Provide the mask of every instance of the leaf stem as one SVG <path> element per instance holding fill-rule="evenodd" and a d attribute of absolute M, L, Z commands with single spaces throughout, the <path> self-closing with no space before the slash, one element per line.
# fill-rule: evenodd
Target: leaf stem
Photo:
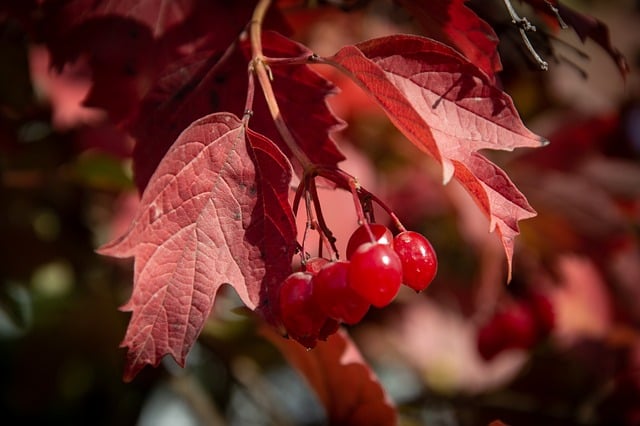
<path fill-rule="evenodd" d="M 248 77 L 248 82 L 247 95 L 245 104 L 243 121 L 245 122 L 245 125 L 248 125 L 248 120 L 252 117 L 253 113 L 253 105 L 255 90 L 255 83 L 254 74 L 250 71 Z"/>
<path fill-rule="evenodd" d="M 264 56 L 263 60 L 267 66 L 276 66 L 285 65 L 283 66 L 292 65 L 305 65 L 312 64 L 317 62 L 317 55 L 305 53 L 299 56 L 295 57 L 272 58 Z"/>
<path fill-rule="evenodd" d="M 261 36 L 262 30 L 262 24 L 267 11 L 271 4 L 271 0 L 260 0 L 256 6 L 250 24 L 250 38 L 252 50 L 252 60 L 250 64 L 249 69 L 257 78 L 259 82 L 274 123 L 278 131 L 284 142 L 291 151 L 293 156 L 300 162 L 305 172 L 315 169 L 315 165 L 301 149 L 296 142 L 295 138 L 288 127 L 281 113 L 271 82 L 273 77 L 266 58 L 263 53 Z"/>
<path fill-rule="evenodd" d="M 367 222 L 361 202 L 360 197 L 360 193 L 361 187 L 355 177 L 351 177 L 349 180 L 349 188 L 352 195 L 356 212 L 357 220 L 358 225 L 363 225 L 367 224 Z M 369 231 L 367 226 L 367 229 L 372 236 L 371 232 Z"/>

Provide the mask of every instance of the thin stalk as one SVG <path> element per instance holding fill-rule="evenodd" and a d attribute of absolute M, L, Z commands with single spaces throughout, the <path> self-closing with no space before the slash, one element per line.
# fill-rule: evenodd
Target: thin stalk
<path fill-rule="evenodd" d="M 308 190 L 312 199 L 317 221 L 314 225 L 316 225 L 322 241 L 332 253 L 331 258 L 338 258 L 338 251 L 336 245 L 336 239 L 326 223 L 320 206 L 320 202 L 315 182 L 312 178 L 308 186 Z"/>
<path fill-rule="evenodd" d="M 245 125 L 248 124 L 248 120 L 253 116 L 253 105 L 255 90 L 255 82 L 253 73 L 249 71 L 248 79 L 248 83 L 247 94 L 244 111 L 244 115 L 243 119 L 245 123 Z"/>
<path fill-rule="evenodd" d="M 541 58 L 531 43 L 527 35 L 528 31 L 535 32 L 537 28 L 526 19 L 519 16 L 513 7 L 510 0 L 503 0 L 506 7 L 511 17 L 513 23 L 517 26 L 523 41 L 529 52 L 542 70 L 548 70 L 548 63 Z"/>
<path fill-rule="evenodd" d="M 401 232 L 407 231 L 406 229 L 392 209 L 387 205 L 380 199 L 372 193 L 363 188 L 359 188 L 362 194 L 362 197 L 365 197 L 373 201 L 381 207 L 388 214 L 392 221 L 395 227 Z"/>

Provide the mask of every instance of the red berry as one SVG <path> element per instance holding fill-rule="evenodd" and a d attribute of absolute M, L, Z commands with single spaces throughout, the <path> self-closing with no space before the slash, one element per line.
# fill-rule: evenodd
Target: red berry
<path fill-rule="evenodd" d="M 348 283 L 359 295 L 376 307 L 382 307 L 388 305 L 394 299 L 398 292 L 402 281 L 402 266 L 399 258 L 390 245 L 375 243 L 364 243 L 353 254 L 347 276 Z"/>
<path fill-rule="evenodd" d="M 537 341 L 537 325 L 532 311 L 529 306 L 522 303 L 516 303 L 498 314 L 498 319 L 501 323 L 502 332 L 506 341 L 505 343 L 507 348 L 529 349 L 535 345 Z"/>
<path fill-rule="evenodd" d="M 484 324 L 478 329 L 477 340 L 476 342 L 478 351 L 482 358 L 488 361 L 492 359 L 497 355 L 504 350 L 506 346 L 504 342 L 503 335 L 498 322 L 493 320 L 493 318 Z"/>
<path fill-rule="evenodd" d="M 435 276 L 437 271 L 437 256 L 432 246 L 426 237 L 416 232 L 410 231 L 405 231 L 398 234 L 394 239 L 393 246 L 401 261 L 403 273 L 403 283 L 418 292 L 427 288 Z"/>
<path fill-rule="evenodd" d="M 311 348 L 315 346 L 320 330 L 327 318 L 316 306 L 312 298 L 312 275 L 304 272 L 298 272 L 290 275 L 285 279 L 280 288 L 279 299 L 279 304 L 282 322 L 289 336 L 302 344 L 306 347 Z"/>
<path fill-rule="evenodd" d="M 535 345 L 537 341 L 537 332 L 535 319 L 532 311 L 526 304 L 516 303 L 497 313 L 485 324 L 478 330 L 477 343 L 478 350 L 480 354 L 484 359 L 489 360 L 501 352 L 508 349 L 529 349 Z"/>
<path fill-rule="evenodd" d="M 306 261 L 303 266 L 304 271 L 313 275 L 316 275 L 323 266 L 330 262 L 329 260 L 319 257 L 315 257 Z"/>
<path fill-rule="evenodd" d="M 553 306 L 548 296 L 539 292 L 534 292 L 529 299 L 529 304 L 536 322 L 539 335 L 540 338 L 547 338 L 552 331 L 555 325 L 555 314 Z"/>
<path fill-rule="evenodd" d="M 324 266 L 313 279 L 313 292 L 314 298 L 319 308 L 328 316 L 339 321 L 349 324 L 355 324 L 362 320 L 369 308 L 369 303 L 364 299 L 349 286 L 347 282 L 347 276 L 350 262 L 342 261 L 330 263 Z"/>
<path fill-rule="evenodd" d="M 392 244 L 393 240 L 393 236 L 390 230 L 385 226 L 380 224 L 373 223 L 359 226 L 352 234 L 348 242 L 346 250 L 346 256 L 349 260 L 353 254 L 362 244 L 366 243 L 377 242 L 381 244 Z M 371 236 L 367 230 L 367 226 L 369 227 L 374 237 L 375 241 L 371 241 Z"/>
<path fill-rule="evenodd" d="M 332 318 L 327 318 L 324 323 L 319 332 L 318 338 L 321 340 L 326 341 L 330 336 L 338 331 L 340 325 L 339 322 Z"/>

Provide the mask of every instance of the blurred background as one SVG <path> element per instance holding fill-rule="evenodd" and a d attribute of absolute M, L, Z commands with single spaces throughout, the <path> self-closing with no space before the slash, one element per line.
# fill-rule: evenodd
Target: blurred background
<path fill-rule="evenodd" d="M 571 29 L 555 32 L 526 8 L 519 9 L 539 26 L 531 41 L 550 66 L 549 72 L 538 71 L 500 1 L 468 3 L 498 32 L 503 69 L 499 83 L 512 96 L 528 127 L 552 141 L 545 149 L 486 154 L 505 169 L 539 215 L 521 223 L 511 284 L 507 285 L 503 249 L 477 207 L 455 181 L 442 187 L 439 167 L 402 138 L 377 106 L 333 70 L 317 69 L 343 89 L 331 100 L 334 111 L 351 125 L 335 137 L 348 159 L 343 167 L 394 208 L 406 227 L 426 234 L 439 254 L 439 274 L 425 293 L 402 292 L 390 308 L 371 311 L 362 323 L 349 330 L 399 409 L 402 425 L 485 425 L 495 420 L 514 425 L 640 425 L 640 77 L 640 3 L 632 1 L 564 1 L 578 11 L 597 17 L 609 27 L 612 44 L 626 56 L 632 70 L 624 79 L 610 55 L 592 40 L 583 44 Z M 118 348 L 130 315 L 117 311 L 131 292 L 132 262 L 98 256 L 95 248 L 126 231 L 138 201 L 129 164 L 133 140 L 113 125 L 103 111 L 82 106 L 92 80 L 83 64 L 68 64 L 61 73 L 51 70 L 48 49 L 31 38 L 24 22 L 7 13 L 0 17 L 0 424 L 185 425 L 325 425 L 325 414 L 308 387 L 271 344 L 256 334 L 256 321 L 238 312 L 239 302 L 233 292 L 225 289 L 217 299 L 214 312 L 183 370 L 167 359 L 157 369 L 147 368 L 131 383 L 122 383 L 124 351 Z M 381 35 L 418 30 L 415 23 L 390 2 L 371 1 L 346 13 L 331 7 L 288 11 L 295 37 L 320 55 L 329 55 L 346 44 Z M 326 219 L 342 247 L 356 226 L 355 217 L 345 218 L 342 205 L 350 196 L 323 189 L 321 196 Z"/>

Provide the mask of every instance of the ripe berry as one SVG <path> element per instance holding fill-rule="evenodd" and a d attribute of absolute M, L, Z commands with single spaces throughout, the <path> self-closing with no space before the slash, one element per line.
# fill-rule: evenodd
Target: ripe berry
<path fill-rule="evenodd" d="M 348 242 L 346 250 L 346 256 L 349 260 L 353 254 L 362 244 L 366 243 L 377 242 L 381 244 L 392 244 L 393 240 L 393 236 L 390 230 L 385 226 L 380 224 L 373 223 L 366 225 L 360 225 L 352 234 Z M 376 241 L 371 241 L 371 237 L 366 227 L 368 225 L 375 240 Z"/>
<path fill-rule="evenodd" d="M 493 318 L 481 326 L 478 331 L 476 343 L 478 352 L 484 360 L 489 361 L 505 349 L 504 339 L 500 327 L 496 321 Z"/>
<path fill-rule="evenodd" d="M 537 331 L 535 319 L 532 311 L 529 306 L 522 303 L 517 303 L 505 310 L 499 313 L 497 317 L 504 336 L 506 341 L 506 348 L 528 349 L 534 346 L 537 340 Z"/>
<path fill-rule="evenodd" d="M 534 346 L 537 342 L 537 332 L 535 319 L 532 311 L 528 305 L 521 303 L 516 303 L 497 313 L 485 324 L 478 330 L 477 344 L 478 350 L 481 356 L 486 360 L 490 360 L 502 351 L 509 349 L 520 349 L 527 350 Z"/>
<path fill-rule="evenodd" d="M 370 304 L 350 287 L 347 282 L 347 276 L 350 263 L 345 261 L 339 261 L 330 263 L 324 266 L 313 279 L 313 296 L 319 308 L 328 316 L 339 321 L 352 325 L 360 322 L 368 310 Z"/>
<path fill-rule="evenodd" d="M 279 296 L 279 304 L 282 322 L 289 336 L 302 344 L 306 347 L 311 348 L 315 346 L 319 333 L 327 318 L 316 306 L 312 298 L 312 275 L 304 272 L 298 272 L 290 275 L 285 279 L 281 286 Z"/>
<path fill-rule="evenodd" d="M 327 318 L 324 323 L 319 332 L 318 339 L 325 341 L 333 334 L 335 334 L 338 330 L 340 325 L 338 321 L 332 318 Z"/>
<path fill-rule="evenodd" d="M 549 336 L 555 326 L 555 321 L 556 321 L 554 309 L 549 296 L 539 292 L 534 292 L 529 298 L 528 303 L 533 313 L 534 318 L 536 322 L 539 336 L 541 339 Z"/>
<path fill-rule="evenodd" d="M 402 266 L 399 258 L 390 245 L 375 243 L 364 243 L 353 253 L 348 270 L 347 279 L 350 286 L 362 297 L 376 307 L 382 307 L 388 305 L 395 297 L 399 290 L 402 279 Z"/>
<path fill-rule="evenodd" d="M 311 274 L 315 276 L 323 266 L 329 263 L 329 260 L 319 257 L 313 257 L 305 262 L 303 266 L 304 271 Z"/>
<path fill-rule="evenodd" d="M 437 271 L 437 256 L 432 246 L 426 237 L 416 232 L 410 231 L 405 231 L 398 234 L 394 239 L 393 246 L 401 261 L 403 272 L 403 283 L 418 292 L 427 288 L 435 276 Z"/>

